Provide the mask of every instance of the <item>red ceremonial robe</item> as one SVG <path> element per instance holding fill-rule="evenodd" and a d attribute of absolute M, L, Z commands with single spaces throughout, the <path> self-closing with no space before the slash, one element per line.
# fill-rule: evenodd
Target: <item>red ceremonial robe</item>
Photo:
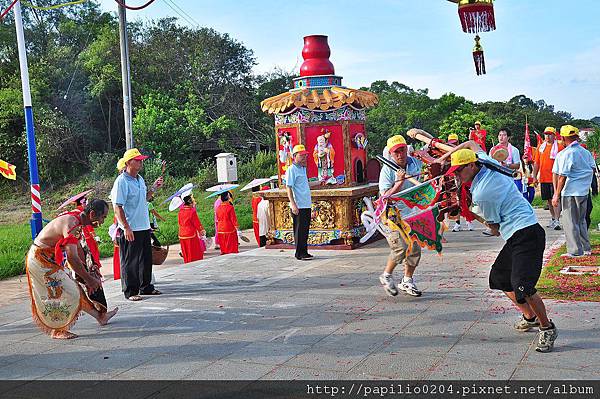
<path fill-rule="evenodd" d="M 203 259 L 203 255 L 206 248 L 203 242 L 200 238 L 200 234 L 204 229 L 198 217 L 195 207 L 186 205 L 181 207 L 180 207 L 178 215 L 179 231 L 179 237 L 184 263 L 188 263 L 194 261 Z"/>
<path fill-rule="evenodd" d="M 478 129 L 480 130 L 472 130 L 469 136 L 469 139 L 475 141 L 482 148 L 484 152 L 487 152 L 486 147 L 486 141 L 487 131 L 483 129 Z"/>
<path fill-rule="evenodd" d="M 98 271 L 100 271 L 101 264 L 100 261 L 100 254 L 98 245 L 95 239 L 96 235 L 95 231 L 92 225 L 87 225 L 82 227 L 82 231 L 87 245 L 91 255 L 93 263 L 98 266 Z M 81 204 L 75 208 L 79 211 L 83 212 L 85 208 Z"/>
<path fill-rule="evenodd" d="M 260 246 L 259 223 L 257 216 L 257 208 L 258 204 L 262 201 L 262 197 L 258 196 L 253 196 L 251 206 L 252 206 L 253 222 L 253 229 L 257 244 L 258 245 Z"/>
<path fill-rule="evenodd" d="M 120 259 L 119 246 L 115 244 L 114 243 L 113 260 L 113 279 L 115 280 L 119 280 L 120 278 Z"/>
<path fill-rule="evenodd" d="M 237 231 L 238 224 L 236 214 L 233 205 L 229 202 L 225 202 L 218 206 L 217 213 L 216 211 L 219 242 L 221 254 L 235 253 L 239 252 L 238 247 L 239 245 Z"/>
<path fill-rule="evenodd" d="M 90 251 L 91 256 L 94 263 L 95 264 L 100 267 L 101 266 L 100 259 L 100 255 L 98 245 L 95 239 L 96 235 L 94 228 L 90 225 L 87 225 L 82 228 L 85 239 L 87 245 Z"/>
<path fill-rule="evenodd" d="M 113 244 L 114 248 L 113 253 L 113 279 L 115 280 L 119 280 L 120 278 L 120 254 L 119 247 L 115 241 Z M 113 224 L 118 222 L 117 221 L 116 215 L 113 220 Z"/>

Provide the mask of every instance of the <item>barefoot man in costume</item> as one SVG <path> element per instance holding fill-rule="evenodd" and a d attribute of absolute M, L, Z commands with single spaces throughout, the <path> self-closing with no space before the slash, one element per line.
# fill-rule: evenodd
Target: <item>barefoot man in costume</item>
<path fill-rule="evenodd" d="M 33 319 L 44 332 L 57 339 L 67 339 L 78 337 L 68 330 L 76 321 L 81 311 L 85 311 L 96 319 L 100 325 L 105 325 L 117 313 L 118 307 L 109 312 L 99 312 L 87 295 L 101 288 L 101 281 L 86 271 L 81 256 L 83 252 L 78 243 L 84 226 L 90 225 L 97 227 L 103 223 L 108 213 L 108 204 L 101 200 L 94 200 L 82 211 L 78 210 L 61 215 L 47 224 L 36 238 L 27 255 L 26 268 L 32 307 Z M 85 286 L 79 284 L 72 278 L 70 268 L 85 282 Z"/>

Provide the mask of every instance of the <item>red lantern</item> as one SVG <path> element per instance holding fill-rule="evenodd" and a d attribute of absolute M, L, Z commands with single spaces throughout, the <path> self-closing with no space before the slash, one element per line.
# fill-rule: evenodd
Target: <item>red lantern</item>
<path fill-rule="evenodd" d="M 475 45 L 473 51 L 473 57 L 476 71 L 477 75 L 486 74 L 485 67 L 485 62 L 483 48 L 480 43 L 480 38 L 478 34 L 475 38 Z"/>
<path fill-rule="evenodd" d="M 459 17 L 461 21 L 462 29 L 465 33 L 475 33 L 492 31 L 496 29 L 493 5 L 493 0 L 448 0 L 458 4 L 458 9 Z"/>

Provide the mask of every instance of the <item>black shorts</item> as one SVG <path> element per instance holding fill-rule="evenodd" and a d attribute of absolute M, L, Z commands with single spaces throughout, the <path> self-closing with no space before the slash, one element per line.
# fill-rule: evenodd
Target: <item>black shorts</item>
<path fill-rule="evenodd" d="M 489 282 L 490 288 L 500 290 L 507 292 L 514 292 L 518 303 L 526 303 L 525 298 L 533 295 L 537 292 L 535 287 L 541 273 L 545 243 L 545 231 L 537 222 L 536 224 L 517 231 L 508 240 L 498 255 L 490 271 Z"/>
<path fill-rule="evenodd" d="M 552 183 L 540 183 L 541 196 L 542 200 L 551 200 L 554 194 L 554 190 L 553 185 Z"/>

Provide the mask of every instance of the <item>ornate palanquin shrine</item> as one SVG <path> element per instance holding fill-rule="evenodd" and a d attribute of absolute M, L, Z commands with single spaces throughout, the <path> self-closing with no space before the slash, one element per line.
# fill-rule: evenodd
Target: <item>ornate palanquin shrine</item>
<path fill-rule="evenodd" d="M 271 222 L 267 248 L 276 248 L 293 245 L 293 232 L 288 200 L 285 189 L 285 172 L 292 162 L 291 149 L 297 144 L 303 144 L 310 153 L 307 168 L 308 181 L 319 181 L 321 186 L 312 189 L 312 218 L 308 243 L 322 248 L 353 249 L 365 232 L 360 217 L 364 204 L 361 198 L 377 196 L 377 183 L 366 183 L 367 145 L 367 135 L 365 129 L 366 109 L 375 106 L 379 99 L 374 93 L 343 87 L 340 76 L 335 75 L 334 67 L 329 59 L 330 51 L 326 35 L 305 36 L 302 54 L 304 61 L 300 69 L 300 77 L 293 79 L 293 88 L 289 91 L 267 99 L 261 102 L 262 110 L 274 116 L 278 159 L 278 170 L 279 188 L 259 193 L 266 199 L 270 200 Z"/>

